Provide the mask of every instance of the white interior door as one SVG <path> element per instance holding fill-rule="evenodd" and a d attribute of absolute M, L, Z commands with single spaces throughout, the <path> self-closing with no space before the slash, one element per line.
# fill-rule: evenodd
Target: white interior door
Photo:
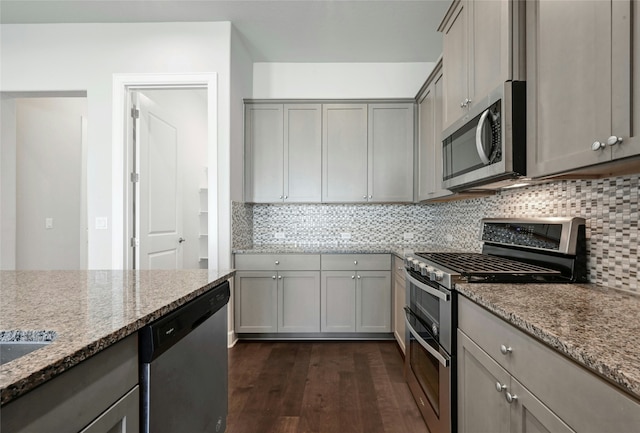
<path fill-rule="evenodd" d="M 139 110 L 136 145 L 137 149 L 136 162 L 139 175 L 135 205 L 136 211 L 138 247 L 136 249 L 136 269 L 179 269 L 183 267 L 182 209 L 181 154 L 178 144 L 178 129 L 169 112 L 140 92 L 134 92 L 133 99 Z"/>

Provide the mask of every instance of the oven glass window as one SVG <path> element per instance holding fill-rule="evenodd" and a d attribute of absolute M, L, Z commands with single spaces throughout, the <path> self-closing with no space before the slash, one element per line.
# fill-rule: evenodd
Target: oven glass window
<path fill-rule="evenodd" d="M 440 368 L 444 368 L 437 359 L 433 358 L 411 334 L 410 345 L 410 366 L 420 386 L 426 395 L 429 402 L 435 413 L 439 416 L 440 412 L 440 389 L 439 384 Z M 422 331 L 420 336 L 428 342 L 433 344 L 433 340 L 428 333 Z"/>
<path fill-rule="evenodd" d="M 414 314 L 431 329 L 434 324 L 439 328 L 440 322 L 440 299 L 426 292 L 415 285 L 411 283 L 410 288 L 410 303 L 409 307 Z"/>

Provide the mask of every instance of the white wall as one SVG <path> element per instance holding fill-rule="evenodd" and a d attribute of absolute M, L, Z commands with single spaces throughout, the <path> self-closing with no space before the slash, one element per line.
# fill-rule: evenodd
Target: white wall
<path fill-rule="evenodd" d="M 86 98 L 25 98 L 16 100 L 16 269 L 81 269 L 81 232 L 86 229 L 86 223 L 81 221 L 82 143 L 82 118 L 86 116 Z M 52 227 L 47 229 L 44 224 L 47 218 L 51 219 Z"/>
<path fill-rule="evenodd" d="M 162 89 L 160 90 L 144 90 L 140 92 L 170 112 L 177 128 L 178 134 L 178 146 L 182 156 L 182 211 L 183 231 L 180 235 L 187 240 L 183 245 L 183 267 L 189 269 L 196 269 L 200 267 L 199 259 L 200 253 L 200 189 L 207 186 L 206 170 L 207 162 L 207 94 L 206 89 Z M 205 247 L 203 255 L 208 254 Z"/>
<path fill-rule="evenodd" d="M 229 174 L 230 112 L 230 22 L 211 23 L 58 24 L 3 24 L 0 29 L 2 60 L 0 67 L 0 91 L 58 91 L 83 90 L 87 92 L 88 114 L 88 216 L 90 224 L 89 235 L 88 268 L 121 268 L 124 263 L 112 263 L 112 248 L 122 248 L 123 239 L 113 235 L 122 232 L 124 216 L 122 199 L 123 191 L 114 190 L 112 147 L 112 82 L 114 73 L 218 73 L 218 176 L 228 185 Z M 108 230 L 95 230 L 95 217 L 109 217 Z M 230 214 L 229 200 L 220 197 L 220 214 Z M 229 217 L 220 221 L 220 230 L 230 231 Z M 230 248 L 230 241 L 228 246 L 220 246 L 228 256 Z"/>
<path fill-rule="evenodd" d="M 413 98 L 417 93 L 436 64 L 428 61 L 428 63 L 255 63 L 253 69 L 253 99 L 284 98 L 317 98 L 321 99 L 364 98 Z"/>

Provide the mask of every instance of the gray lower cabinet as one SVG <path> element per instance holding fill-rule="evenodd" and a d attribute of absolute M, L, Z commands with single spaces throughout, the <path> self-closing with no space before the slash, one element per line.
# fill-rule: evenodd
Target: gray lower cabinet
<path fill-rule="evenodd" d="M 495 361 L 461 331 L 458 331 L 458 397 L 458 412 L 459 432 L 523 433 L 527 432 L 568 433 L 575 431 L 569 427 Z"/>
<path fill-rule="evenodd" d="M 321 332 L 367 332 L 372 333 L 391 332 L 391 274 L 390 269 L 391 263 L 389 254 L 328 254 L 322 256 L 321 289 Z"/>
<path fill-rule="evenodd" d="M 391 280 L 389 271 L 323 271 L 321 289 L 322 309 L 321 332 L 391 332 Z"/>
<path fill-rule="evenodd" d="M 320 328 L 320 273 L 316 271 L 238 271 L 235 278 L 235 329 L 237 333 L 313 332 L 318 332 Z"/>
<path fill-rule="evenodd" d="M 407 304 L 406 289 L 406 284 L 404 272 L 404 263 L 402 259 L 394 256 L 393 259 L 393 267 L 394 271 L 393 276 L 393 329 L 394 335 L 403 353 L 405 352 L 406 341 L 405 330 L 405 319 L 404 308 Z"/>
<path fill-rule="evenodd" d="M 628 432 L 637 431 L 640 424 L 640 405 L 638 401 L 598 376 L 506 322 L 461 295 L 459 299 L 458 362 L 458 416 L 460 433 L 497 432 L 507 431 L 512 432 Z"/>
<path fill-rule="evenodd" d="M 128 337 L 75 366 L 31 391 L 2 407 L 2 415 L 0 421 L 0 431 L 15 433 L 114 433 L 137 432 L 139 428 L 138 353 L 137 334 Z"/>

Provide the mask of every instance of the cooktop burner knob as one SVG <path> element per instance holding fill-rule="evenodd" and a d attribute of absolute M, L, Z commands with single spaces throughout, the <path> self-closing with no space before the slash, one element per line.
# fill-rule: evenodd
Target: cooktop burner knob
<path fill-rule="evenodd" d="M 436 271 L 434 274 L 436 282 L 437 281 L 442 281 L 444 276 L 444 273 L 441 271 Z"/>

